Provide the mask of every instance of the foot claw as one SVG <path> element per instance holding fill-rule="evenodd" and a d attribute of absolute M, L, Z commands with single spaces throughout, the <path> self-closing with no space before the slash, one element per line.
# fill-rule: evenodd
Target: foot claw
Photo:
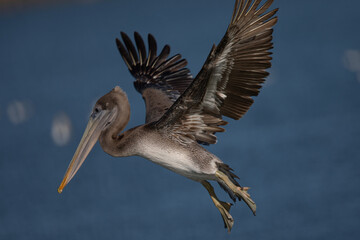
<path fill-rule="evenodd" d="M 238 198 L 244 200 L 244 201 L 248 206 L 250 208 L 254 215 L 256 214 L 256 205 L 254 201 L 250 198 L 250 193 L 249 195 L 247 191 L 250 189 L 247 187 L 240 187 L 235 185 L 225 174 L 220 171 L 217 171 L 216 174 L 217 178 L 228 186 Z"/>
<path fill-rule="evenodd" d="M 238 191 L 242 191 L 244 195 L 248 197 L 249 199 L 250 197 L 250 195 L 247 191 L 251 188 L 247 187 L 236 187 L 240 190 Z"/>
<path fill-rule="evenodd" d="M 215 205 L 218 209 L 221 215 L 224 222 L 225 228 L 229 229 L 228 230 L 228 232 L 230 232 L 234 223 L 234 221 L 232 217 L 229 212 L 232 205 L 231 203 L 221 201 L 216 198 L 212 197 L 212 199 Z"/>
<path fill-rule="evenodd" d="M 234 223 L 234 221 L 232 217 L 229 212 L 232 205 L 231 203 L 224 202 L 219 200 L 216 195 L 212 186 L 207 181 L 203 181 L 202 183 L 205 188 L 207 189 L 214 204 L 218 209 L 221 215 L 224 222 L 225 228 L 229 229 L 228 230 L 228 232 L 230 232 Z"/>

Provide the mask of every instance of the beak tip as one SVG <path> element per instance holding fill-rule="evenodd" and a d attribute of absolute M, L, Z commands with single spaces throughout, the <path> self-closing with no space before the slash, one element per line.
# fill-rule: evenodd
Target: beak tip
<path fill-rule="evenodd" d="M 57 190 L 59 194 L 61 194 L 63 190 L 63 186 L 60 186 Z"/>

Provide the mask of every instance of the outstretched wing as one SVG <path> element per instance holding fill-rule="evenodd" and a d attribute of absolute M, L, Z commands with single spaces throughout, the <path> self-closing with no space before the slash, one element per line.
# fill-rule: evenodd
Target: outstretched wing
<path fill-rule="evenodd" d="M 228 123 L 222 119 L 223 115 L 237 120 L 243 116 L 253 103 L 252 96 L 257 96 L 263 82 L 268 75 L 266 69 L 270 67 L 272 40 L 273 27 L 278 19 L 274 16 L 278 9 L 266 12 L 274 0 L 269 0 L 259 7 L 261 0 L 236 0 L 235 6 L 231 22 L 223 38 L 217 47 L 213 47 L 203 67 L 192 83 L 182 95 L 154 126 L 160 129 L 167 130 L 182 142 L 196 141 L 208 144 L 213 144 L 217 141 L 215 133 L 224 131 L 222 126 Z"/>
<path fill-rule="evenodd" d="M 150 33 L 148 36 L 148 41 L 149 49 L 147 54 L 144 42 L 140 35 L 136 32 L 134 34 L 137 50 L 131 40 L 125 33 L 121 32 L 121 36 L 125 46 L 122 43 L 119 39 L 116 39 L 116 43 L 120 53 L 130 72 L 135 78 L 134 85 L 137 91 L 141 93 L 146 105 L 146 123 L 157 121 L 170 107 L 186 89 L 192 81 L 193 79 L 188 69 L 184 68 L 187 64 L 186 60 L 181 58 L 181 54 L 177 54 L 171 58 L 167 58 L 170 52 L 170 47 L 166 44 L 160 53 L 157 57 L 157 46 L 156 41 Z"/>

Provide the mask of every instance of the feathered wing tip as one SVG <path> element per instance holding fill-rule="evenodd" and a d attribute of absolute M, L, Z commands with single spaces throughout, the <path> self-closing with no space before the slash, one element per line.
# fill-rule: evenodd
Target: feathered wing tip
<path fill-rule="evenodd" d="M 155 38 L 150 34 L 148 34 L 148 52 L 147 54 L 145 44 L 139 33 L 134 32 L 134 36 L 136 48 L 126 33 L 122 32 L 121 33 L 122 42 L 116 37 L 116 43 L 119 51 L 130 72 L 136 79 L 134 86 L 141 94 L 144 89 L 151 87 L 152 88 L 162 88 L 165 90 L 172 90 L 177 91 L 180 95 L 192 81 L 192 77 L 189 70 L 185 66 L 187 65 L 187 61 L 182 58 L 180 54 L 177 54 L 170 58 L 168 58 L 170 51 L 170 45 L 165 45 L 159 55 L 157 55 L 157 44 Z"/>
<path fill-rule="evenodd" d="M 274 0 L 269 0 L 260 6 L 261 0 L 236 0 L 234 9 L 231 21 L 228 28 L 226 37 L 233 39 L 231 46 L 232 50 L 228 57 L 233 59 L 232 69 L 228 76 L 230 80 L 227 84 L 225 92 L 227 96 L 221 108 L 221 114 L 237 120 L 243 116 L 254 102 L 252 97 L 258 95 L 264 81 L 269 74 L 266 70 L 271 67 L 271 53 L 269 50 L 273 48 L 272 38 L 273 28 L 277 21 L 277 17 L 274 16 L 279 9 L 275 9 L 265 13 L 270 7 Z"/>
<path fill-rule="evenodd" d="M 268 0 L 258 9 L 257 9 L 260 4 L 263 0 L 247 0 L 249 1 L 243 0 L 236 0 L 234 8 L 233 13 L 229 27 L 233 24 L 234 24 L 241 19 L 244 23 L 244 24 L 248 24 L 246 20 L 251 20 L 249 19 L 253 16 L 257 17 L 263 14 L 269 9 L 272 4 L 274 0 Z M 266 20 L 265 18 L 269 19 L 270 18 L 278 11 L 278 8 L 273 10 L 266 14 L 264 15 L 272 15 L 270 16 L 265 16 L 264 19 L 260 18 L 259 18 L 257 22 L 262 22 Z"/>

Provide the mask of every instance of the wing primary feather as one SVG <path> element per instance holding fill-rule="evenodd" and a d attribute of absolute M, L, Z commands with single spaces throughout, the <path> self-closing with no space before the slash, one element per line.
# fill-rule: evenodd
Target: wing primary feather
<path fill-rule="evenodd" d="M 232 23 L 236 14 L 239 2 L 239 0 L 236 0 L 234 6 L 233 13 L 231 19 L 231 21 Z"/>
<path fill-rule="evenodd" d="M 237 20 L 235 21 L 239 21 L 239 20 L 242 16 L 246 14 L 247 11 L 250 6 L 250 5 L 252 2 L 252 0 L 248 0 L 247 2 L 246 0 L 246 3 L 241 12 L 237 17 Z"/>
<path fill-rule="evenodd" d="M 239 0 L 241 1 L 240 4 L 237 9 L 236 14 L 234 17 L 233 21 L 231 23 L 236 23 L 234 22 L 238 21 L 238 16 L 240 15 L 240 11 L 242 10 L 244 4 L 244 0 Z M 230 23 L 229 27 L 232 25 Z"/>
<path fill-rule="evenodd" d="M 132 63 L 135 67 L 138 62 L 138 58 L 137 53 L 133 44 L 132 43 L 132 42 L 128 36 L 128 35 L 123 32 L 121 32 L 121 36 L 126 47 L 132 60 Z"/>
<path fill-rule="evenodd" d="M 121 56 L 122 56 L 122 57 L 130 72 L 132 72 L 132 65 L 130 64 L 131 60 L 130 55 L 129 57 L 128 53 L 125 48 L 121 42 L 117 37 L 116 39 L 116 43 Z"/>
<path fill-rule="evenodd" d="M 256 16 L 258 16 L 262 14 L 268 10 L 266 9 L 269 9 L 274 0 L 269 0 L 265 2 L 255 13 Z"/>
<path fill-rule="evenodd" d="M 146 60 L 146 50 L 145 45 L 143 40 L 139 34 L 138 32 L 134 32 L 134 36 L 135 40 L 139 55 L 140 65 L 140 66 L 144 66 L 144 64 Z M 143 68 L 142 70 L 144 70 Z"/>
<path fill-rule="evenodd" d="M 146 67 L 150 66 L 156 57 L 157 51 L 157 44 L 155 39 L 152 34 L 148 34 L 148 38 L 149 52 L 148 58 L 146 63 Z"/>
<path fill-rule="evenodd" d="M 277 17 L 274 17 L 263 24 L 256 27 L 250 30 L 248 30 L 248 32 L 243 35 L 245 39 L 251 36 L 254 36 L 261 33 L 265 29 L 269 29 L 276 24 L 277 20 Z"/>
<path fill-rule="evenodd" d="M 177 77 L 189 75 L 189 76 L 191 75 L 189 70 L 187 68 L 183 68 L 173 73 L 169 73 L 168 75 L 163 78 L 165 79 L 172 79 Z"/>
<path fill-rule="evenodd" d="M 241 29 L 241 32 L 244 32 L 251 28 L 256 26 L 257 27 L 263 26 L 266 22 L 267 23 L 266 21 L 272 17 L 277 13 L 278 9 L 275 9 L 263 15 L 254 21 L 247 27 Z M 258 24 L 260 25 L 257 25 Z"/>
<path fill-rule="evenodd" d="M 261 2 L 263 0 L 255 0 L 253 4 L 252 4 L 250 8 L 247 12 L 246 15 L 248 15 L 254 13 Z"/>
<path fill-rule="evenodd" d="M 168 56 L 170 52 L 170 47 L 169 45 L 165 45 L 160 54 L 156 58 L 152 64 L 152 68 L 156 69 L 159 65 L 163 63 Z"/>
<path fill-rule="evenodd" d="M 179 69 L 185 68 L 184 67 L 188 64 L 186 59 L 183 59 L 175 63 L 167 68 L 169 72 L 170 70 L 170 72 L 177 71 Z"/>
<path fill-rule="evenodd" d="M 162 63 L 154 70 L 157 72 L 159 72 L 171 65 L 175 63 L 179 60 L 181 59 L 181 55 L 179 54 L 177 54 L 175 55 Z"/>
<path fill-rule="evenodd" d="M 187 63 L 186 59 L 181 59 L 181 60 L 177 62 L 173 61 L 169 62 L 167 61 L 165 62 L 161 65 L 155 70 L 155 75 L 157 75 L 161 74 L 165 72 L 174 72 L 185 67 L 187 64 Z M 180 59 L 179 57 L 178 60 Z"/>

